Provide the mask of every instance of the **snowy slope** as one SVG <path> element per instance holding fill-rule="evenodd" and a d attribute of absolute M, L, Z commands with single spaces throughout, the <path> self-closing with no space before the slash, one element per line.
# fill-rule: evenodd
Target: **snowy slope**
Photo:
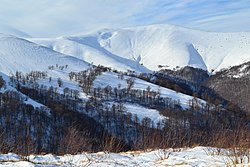
<path fill-rule="evenodd" d="M 147 82 L 143 80 L 135 78 L 134 85 L 132 89 L 145 90 L 148 88 L 146 87 L 150 87 L 150 90 L 157 92 L 159 91 L 161 97 L 167 97 L 173 99 L 171 100 L 179 101 L 181 106 L 184 108 L 188 108 L 189 102 L 195 97 L 176 92 L 170 89 L 166 88 Z M 109 85 L 109 86 L 114 87 L 118 87 L 119 84 L 121 88 L 126 88 L 127 86 L 127 81 L 125 81 L 129 78 L 126 76 L 125 75 L 124 79 L 118 79 L 117 75 L 114 73 L 103 73 L 102 75 L 98 76 L 94 82 L 94 87 L 101 87 L 103 88 Z M 199 100 L 200 103 L 204 103 L 205 105 L 205 101 L 201 100 Z"/>
<path fill-rule="evenodd" d="M 29 39 L 45 46 L 47 46 L 57 51 L 80 58 L 95 64 L 102 64 L 124 70 L 124 68 L 129 67 L 140 72 L 142 67 L 137 64 L 142 64 L 147 68 L 151 70 L 159 70 L 158 65 L 164 65 L 174 69 L 177 66 L 191 66 L 201 68 L 208 71 L 217 70 L 231 66 L 240 64 L 250 60 L 250 33 L 245 32 L 239 33 L 215 33 L 198 31 L 170 25 L 150 25 L 150 26 L 126 28 L 122 29 L 105 29 L 95 33 L 87 35 L 79 36 L 63 37 L 55 39 Z"/>
<path fill-rule="evenodd" d="M 23 39 L 8 35 L 0 34 L 0 71 L 8 75 L 11 73 L 15 73 L 16 71 L 29 72 L 32 70 L 39 70 L 43 71 L 48 69 L 48 66 L 56 66 L 56 64 L 63 66 L 67 64 L 72 71 L 79 70 L 77 71 L 84 70 L 90 65 L 82 60 L 81 60 L 74 57 L 65 55 L 54 51 Z"/>

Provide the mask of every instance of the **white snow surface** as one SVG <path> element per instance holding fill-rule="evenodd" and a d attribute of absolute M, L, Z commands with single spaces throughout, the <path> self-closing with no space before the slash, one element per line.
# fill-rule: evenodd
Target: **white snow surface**
<path fill-rule="evenodd" d="M 241 64 L 250 60 L 250 32 L 228 33 L 204 32 L 171 25 L 163 25 L 154 25 L 117 29 L 105 29 L 92 34 L 77 36 L 62 37 L 54 39 L 28 39 L 62 53 L 80 58 L 90 63 L 99 64 L 112 67 L 123 71 L 128 69 L 146 73 L 148 70 L 159 70 L 158 65 L 168 66 L 172 69 L 177 67 L 190 66 L 199 68 L 210 71 L 215 70 L 215 71 L 232 66 Z"/>
<path fill-rule="evenodd" d="M 74 57 L 62 54 L 50 49 L 31 42 L 24 39 L 9 35 L 1 34 L 0 32 L 0 71 L 8 75 L 11 73 L 15 74 L 16 71 L 29 72 L 33 70 L 37 71 L 38 70 L 42 71 L 46 71 L 50 65 L 56 66 L 57 63 L 60 66 L 68 65 L 69 69 L 72 71 L 77 71 L 84 70 L 88 67 L 88 63 Z"/>
<path fill-rule="evenodd" d="M 236 158 L 228 155 L 230 155 L 228 150 L 224 150 L 222 149 L 220 155 L 212 155 L 217 153 L 216 148 L 198 147 L 192 148 L 186 148 L 174 150 L 174 149 L 159 150 L 143 152 L 139 151 L 135 151 L 119 153 L 100 152 L 96 153 L 84 153 L 76 155 L 70 155 L 58 156 L 50 154 L 44 155 L 31 155 L 27 157 L 9 153 L 10 154 L 0 154 L 0 166 L 7 167 L 12 167 L 16 166 L 23 167 L 29 166 L 32 167 L 39 166 L 43 167 L 44 166 L 48 167 L 69 166 L 81 167 L 83 166 L 98 167 L 102 166 L 109 167 L 118 167 L 122 166 L 135 167 L 150 167 L 154 166 L 159 167 L 171 166 L 192 167 L 194 166 L 199 167 L 219 167 L 234 166 L 238 167 L 249 166 L 250 164 L 246 161 L 246 157 L 243 157 L 243 163 L 233 164 L 234 158 Z"/>

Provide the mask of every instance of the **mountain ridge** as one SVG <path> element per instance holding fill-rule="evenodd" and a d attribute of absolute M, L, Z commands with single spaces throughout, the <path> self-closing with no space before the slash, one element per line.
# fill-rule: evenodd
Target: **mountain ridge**
<path fill-rule="evenodd" d="M 90 34 L 79 36 L 67 36 L 54 39 L 34 39 L 30 38 L 28 39 L 34 42 L 49 47 L 59 52 L 80 58 L 88 62 L 92 62 L 95 64 L 100 64 L 108 66 L 115 67 L 114 63 L 122 64 L 122 66 L 117 69 L 125 71 L 129 64 L 136 63 L 141 68 L 146 68 L 152 71 L 156 71 L 159 70 L 158 66 L 161 65 L 172 69 L 180 67 L 189 66 L 202 69 L 211 72 L 220 70 L 227 67 L 240 64 L 250 60 L 250 32 L 227 33 L 204 32 L 171 25 L 151 25 L 149 26 L 145 26 L 116 29 L 104 29 Z M 139 69 L 134 65 L 129 69 L 141 72 L 146 72 Z M 111 62 L 112 63 L 107 63 L 107 59 Z M 114 57 L 109 57 L 111 53 Z"/>

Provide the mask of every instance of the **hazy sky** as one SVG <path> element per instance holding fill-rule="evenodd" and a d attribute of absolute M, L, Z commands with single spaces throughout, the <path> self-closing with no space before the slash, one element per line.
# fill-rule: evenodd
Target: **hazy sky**
<path fill-rule="evenodd" d="M 0 20 L 1 24 L 9 26 L 25 32 L 35 37 L 51 37 L 74 34 L 82 34 L 100 29 L 113 27 L 114 28 L 153 24 L 172 24 L 201 30 L 226 32 L 233 31 L 250 31 L 250 0 L 0 0 Z"/>

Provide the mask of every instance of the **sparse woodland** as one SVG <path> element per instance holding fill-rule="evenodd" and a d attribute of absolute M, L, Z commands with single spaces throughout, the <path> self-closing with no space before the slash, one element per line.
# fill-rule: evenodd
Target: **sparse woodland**
<path fill-rule="evenodd" d="M 108 86 L 104 88 L 98 87 L 93 87 L 93 82 L 97 76 L 104 72 L 110 71 L 112 69 L 100 66 L 97 66 L 81 72 L 73 72 L 69 73 L 69 79 L 78 83 L 83 92 L 87 94 L 90 98 L 85 101 L 79 98 L 79 91 L 65 88 L 61 94 L 56 87 L 48 87 L 37 83 L 39 79 L 51 79 L 46 72 L 35 71 L 25 74 L 18 72 L 14 75 L 10 76 L 10 82 L 6 83 L 0 76 L 0 87 L 3 91 L 7 85 L 15 87 L 19 92 L 9 90 L 0 92 L 0 153 L 14 152 L 20 154 L 29 154 L 33 153 L 37 154 L 46 153 L 65 154 L 69 153 L 73 154 L 85 151 L 92 152 L 105 150 L 106 151 L 116 152 L 130 150 L 143 150 L 161 148 L 169 148 L 190 147 L 198 145 L 222 148 L 238 148 L 246 152 L 250 147 L 250 129 L 249 118 L 246 113 L 234 107 L 225 106 L 218 104 L 211 100 L 212 103 L 200 104 L 195 96 L 189 103 L 189 109 L 183 109 L 178 102 L 169 98 L 164 98 L 160 96 L 160 92 L 152 91 L 149 86 L 146 90 L 138 90 L 133 88 L 134 81 L 134 77 L 142 78 L 142 76 L 131 76 L 126 80 L 127 84 L 127 88 L 113 87 Z M 168 118 L 165 122 L 159 122 L 156 127 L 151 119 L 146 117 L 141 122 L 136 115 L 129 114 L 126 110 L 125 103 L 135 103 L 148 108 L 157 109 L 163 115 Z M 38 108 L 26 103 L 29 97 L 44 105 L 44 107 Z M 130 75 L 125 73 L 118 73 L 119 78 L 124 80 L 124 75 Z M 63 81 L 58 78 L 58 87 L 63 86 Z M 160 81 L 158 77 L 158 82 L 164 83 L 164 80 Z M 238 90 L 243 87 L 237 87 Z M 50 70 L 54 69 L 50 66 Z"/>

